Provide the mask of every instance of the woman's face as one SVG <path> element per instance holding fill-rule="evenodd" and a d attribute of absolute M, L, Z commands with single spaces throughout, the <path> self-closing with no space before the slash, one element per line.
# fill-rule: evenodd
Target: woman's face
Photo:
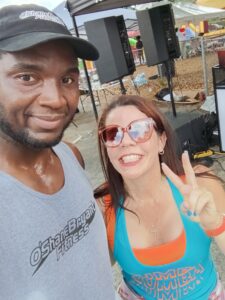
<path fill-rule="evenodd" d="M 125 179 L 136 179 L 141 177 L 147 174 L 160 170 L 159 166 L 159 154 L 164 148 L 166 140 L 165 133 L 159 136 L 153 128 L 152 134 L 150 138 L 144 142 L 138 143 L 131 139 L 131 138 L 126 131 L 120 144 L 116 147 L 107 147 L 107 151 L 109 159 L 114 167 L 121 175 Z M 128 126 L 132 121 L 137 120 L 148 118 L 148 116 L 142 112 L 138 110 L 134 105 L 127 106 L 117 107 L 110 112 L 107 117 L 105 126 L 118 125 L 124 128 Z"/>

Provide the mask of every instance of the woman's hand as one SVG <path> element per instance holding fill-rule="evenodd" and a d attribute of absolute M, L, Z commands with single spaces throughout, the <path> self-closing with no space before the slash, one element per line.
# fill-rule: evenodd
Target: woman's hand
<path fill-rule="evenodd" d="M 182 162 L 185 174 L 185 182 L 178 176 L 164 163 L 162 163 L 162 169 L 164 173 L 172 182 L 178 189 L 183 196 L 184 200 L 182 206 L 182 210 L 192 221 L 199 222 L 202 227 L 207 230 L 214 229 L 220 226 L 221 222 L 221 214 L 218 212 L 214 201 L 213 194 L 206 189 L 198 185 L 196 178 L 195 173 L 191 165 L 187 150 L 182 155 Z"/>

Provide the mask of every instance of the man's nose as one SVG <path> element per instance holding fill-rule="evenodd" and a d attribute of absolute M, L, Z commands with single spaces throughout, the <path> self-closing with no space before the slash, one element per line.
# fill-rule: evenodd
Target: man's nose
<path fill-rule="evenodd" d="M 66 101 L 63 94 L 62 88 L 58 82 L 56 80 L 52 79 L 44 82 L 40 96 L 39 95 L 40 99 L 39 101 L 40 105 L 49 106 L 55 109 L 60 108 L 64 105 L 65 105 Z"/>

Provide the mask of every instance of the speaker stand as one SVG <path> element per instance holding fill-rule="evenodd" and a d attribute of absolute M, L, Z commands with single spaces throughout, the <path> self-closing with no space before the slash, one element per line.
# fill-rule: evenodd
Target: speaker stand
<path fill-rule="evenodd" d="M 176 111 L 175 104 L 173 95 L 172 78 L 172 72 L 170 66 L 169 61 L 166 61 L 164 62 L 166 70 L 166 74 L 168 85 L 169 90 L 170 94 L 171 103 L 172 107 L 173 115 L 175 118 L 177 114 L 176 115 Z"/>
<path fill-rule="evenodd" d="M 119 80 L 121 92 L 124 96 L 126 94 L 126 90 L 122 80 L 122 78 L 120 78 Z"/>

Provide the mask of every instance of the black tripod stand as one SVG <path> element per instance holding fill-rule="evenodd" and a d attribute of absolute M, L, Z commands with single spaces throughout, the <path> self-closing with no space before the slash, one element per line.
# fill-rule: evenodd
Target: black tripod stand
<path fill-rule="evenodd" d="M 124 95 L 126 94 L 126 90 L 122 80 L 122 78 L 119 79 L 121 93 Z"/>
<path fill-rule="evenodd" d="M 173 61 L 169 61 L 169 60 L 164 62 L 165 66 L 166 72 L 167 81 L 170 94 L 170 96 L 172 108 L 173 114 L 175 118 L 176 116 L 176 111 L 174 99 L 173 92 L 172 75 L 173 77 L 172 65 Z"/>

